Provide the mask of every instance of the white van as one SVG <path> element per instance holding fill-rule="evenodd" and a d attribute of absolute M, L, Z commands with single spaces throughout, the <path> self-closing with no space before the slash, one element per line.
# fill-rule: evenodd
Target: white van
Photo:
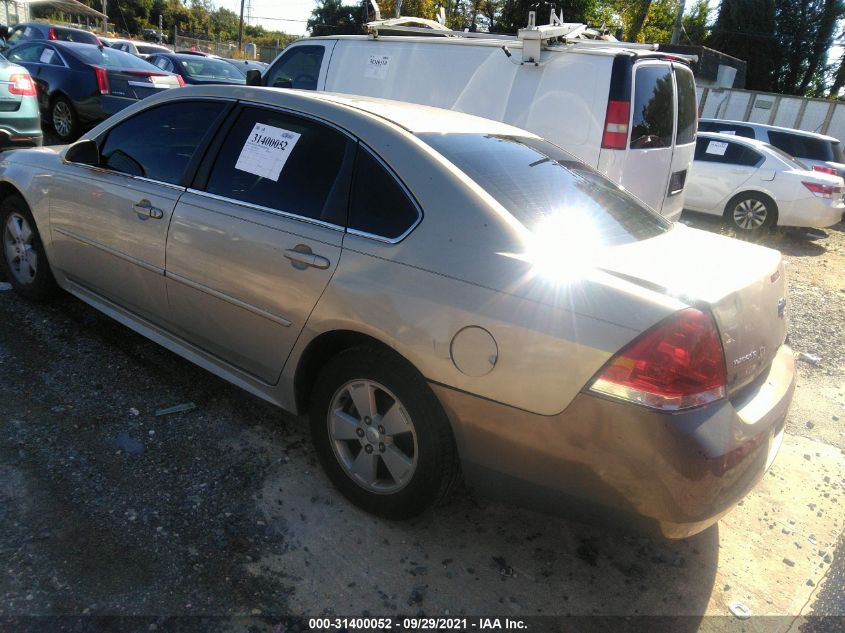
<path fill-rule="evenodd" d="M 656 52 L 655 46 L 557 37 L 548 40 L 543 26 L 524 29 L 515 37 L 408 28 L 402 35 L 339 36 L 303 38 L 288 46 L 259 78 L 257 72 L 247 79 L 250 85 L 307 89 L 380 97 L 456 110 L 512 124 L 542 136 L 613 179 L 658 212 L 674 221 L 682 213 L 685 178 L 694 154 L 697 112 L 694 78 L 684 57 Z"/>

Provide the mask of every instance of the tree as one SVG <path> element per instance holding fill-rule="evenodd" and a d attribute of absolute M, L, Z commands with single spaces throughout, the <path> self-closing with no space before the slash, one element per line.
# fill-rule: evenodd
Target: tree
<path fill-rule="evenodd" d="M 319 0 L 307 22 L 307 27 L 312 36 L 319 36 L 345 34 L 355 34 L 364 32 L 365 14 L 363 4 L 349 5 L 342 4 L 342 0 Z"/>
<path fill-rule="evenodd" d="M 543 0 L 504 0 L 502 8 L 494 23 L 493 30 L 501 33 L 516 34 L 517 30 L 526 26 L 528 17 L 529 11 L 536 11 L 538 24 L 547 23 L 553 7 L 557 9 L 559 15 L 562 9 L 564 22 L 588 22 L 596 7 L 597 0 L 563 0 L 554 3 Z"/>
<path fill-rule="evenodd" d="M 841 19 L 845 10 L 842 0 L 777 0 L 777 32 L 782 53 L 781 64 L 775 74 L 774 87 L 782 93 L 804 95 L 811 84 L 825 75 L 826 69 L 825 61 L 827 53 L 833 43 L 837 20 Z"/>
<path fill-rule="evenodd" d="M 774 71 L 779 66 L 780 50 L 776 33 L 776 13 L 775 0 L 726 0 L 721 3 L 716 21 L 707 45 L 715 49 L 743 60 L 747 61 L 746 87 L 754 90 L 771 91 L 774 87 Z"/>

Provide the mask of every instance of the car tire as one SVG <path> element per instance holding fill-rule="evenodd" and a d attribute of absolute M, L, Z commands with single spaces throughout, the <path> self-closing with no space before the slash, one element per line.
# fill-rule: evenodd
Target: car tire
<path fill-rule="evenodd" d="M 754 192 L 746 192 L 734 196 L 726 206 L 724 214 L 725 222 L 736 231 L 747 234 L 776 226 L 778 214 L 775 202 L 768 196 Z"/>
<path fill-rule="evenodd" d="M 66 98 L 62 96 L 58 96 L 52 102 L 50 108 L 50 122 L 56 134 L 61 141 L 68 142 L 75 140 L 78 136 L 79 124 L 79 119 L 76 110 L 71 102 Z"/>
<path fill-rule="evenodd" d="M 390 351 L 368 346 L 349 348 L 333 358 L 323 367 L 312 392 L 309 415 L 313 441 L 322 466 L 332 482 L 350 501 L 371 513 L 390 519 L 404 519 L 416 516 L 446 497 L 458 474 L 458 459 L 450 424 L 442 407 L 421 375 L 405 361 Z"/>
<path fill-rule="evenodd" d="M 16 195 L 12 195 L 0 202 L 0 241 L 2 241 L 2 253 L 0 253 L 0 263 L 5 277 L 18 293 L 32 300 L 44 300 L 53 295 L 57 287 L 48 262 L 42 242 L 32 215 L 24 200 Z"/>

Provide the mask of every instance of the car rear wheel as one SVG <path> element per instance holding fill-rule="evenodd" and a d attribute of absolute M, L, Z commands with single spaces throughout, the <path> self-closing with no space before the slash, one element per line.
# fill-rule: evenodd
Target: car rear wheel
<path fill-rule="evenodd" d="M 10 196 L 0 203 L 0 227 L 3 253 L 2 262 L 3 271 L 6 278 L 19 293 L 31 299 L 38 300 L 46 298 L 54 292 L 56 285 L 48 264 L 42 243 L 32 216 L 25 202 L 18 196 Z"/>
<path fill-rule="evenodd" d="M 748 192 L 735 196 L 728 204 L 725 211 L 725 220 L 733 228 L 743 232 L 751 232 L 774 226 L 777 221 L 777 210 L 774 202 L 766 196 L 760 194 Z"/>
<path fill-rule="evenodd" d="M 69 100 L 63 97 L 57 97 L 53 102 L 51 108 L 51 122 L 57 136 L 63 141 L 69 141 L 74 140 L 77 135 L 78 127 L 78 116 L 74 107 Z"/>
<path fill-rule="evenodd" d="M 320 460 L 331 481 L 351 501 L 369 512 L 389 518 L 400 519 L 415 516 L 446 496 L 458 473 L 458 462 L 450 425 L 438 401 L 422 377 L 409 365 L 389 352 L 372 347 L 359 347 L 342 352 L 327 363 L 317 381 L 311 398 L 310 417 L 312 436 Z"/>

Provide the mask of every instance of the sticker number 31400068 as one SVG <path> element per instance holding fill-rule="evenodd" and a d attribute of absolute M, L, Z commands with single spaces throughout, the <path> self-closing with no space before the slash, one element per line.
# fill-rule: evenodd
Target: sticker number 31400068
<path fill-rule="evenodd" d="M 280 128 L 260 123 L 256 123 L 244 144 L 235 166 L 236 169 L 262 177 L 277 181 L 285 164 L 301 136 L 301 134 Z"/>

